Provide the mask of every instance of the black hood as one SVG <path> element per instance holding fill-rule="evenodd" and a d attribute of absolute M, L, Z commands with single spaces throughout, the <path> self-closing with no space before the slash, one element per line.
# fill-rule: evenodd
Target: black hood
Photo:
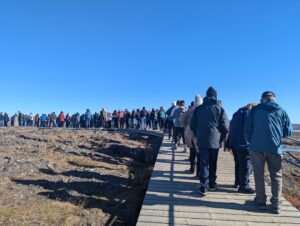
<path fill-rule="evenodd" d="M 204 104 L 217 104 L 217 99 L 214 97 L 205 97 L 203 101 L 204 101 Z"/>

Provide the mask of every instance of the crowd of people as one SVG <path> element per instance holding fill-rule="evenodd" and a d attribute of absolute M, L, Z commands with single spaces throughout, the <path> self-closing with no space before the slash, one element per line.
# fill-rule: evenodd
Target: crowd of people
<path fill-rule="evenodd" d="M 72 115 L 61 113 L 57 116 L 54 112 L 50 114 L 35 115 L 31 113 L 27 115 L 19 112 L 11 117 L 6 113 L 0 113 L 0 126 L 19 126 L 89 128 L 128 128 L 146 130 L 146 129 L 161 130 L 165 132 L 174 145 L 173 150 L 177 150 L 178 146 L 183 145 L 185 152 L 189 147 L 190 155 L 190 172 L 197 175 L 200 181 L 200 193 L 204 195 L 209 191 L 215 191 L 217 187 L 217 164 L 219 151 L 223 145 L 224 150 L 232 150 L 235 164 L 235 182 L 233 186 L 238 189 L 237 192 L 251 194 L 256 194 L 254 202 L 262 211 L 267 209 L 266 203 L 267 199 L 264 180 L 264 166 L 267 162 L 272 186 L 271 209 L 274 213 L 279 214 L 281 209 L 282 177 L 282 138 L 290 136 L 292 131 L 289 116 L 276 102 L 276 97 L 273 91 L 267 91 L 263 93 L 259 104 L 251 103 L 239 109 L 234 114 L 230 122 L 215 89 L 211 87 L 207 91 L 204 100 L 198 94 L 192 103 L 187 108 L 184 99 L 173 103 L 167 111 L 163 107 L 149 111 L 145 107 L 130 112 L 127 110 L 110 112 L 104 109 L 97 113 L 92 114 L 88 108 L 84 114 L 77 113 Z M 255 185 L 255 191 L 250 185 L 250 175 L 254 171 Z"/>
<path fill-rule="evenodd" d="M 18 127 L 48 127 L 53 128 L 57 127 L 76 128 L 105 128 L 109 129 L 113 128 L 130 129 L 128 128 L 137 129 L 151 129 L 155 130 L 164 129 L 167 116 L 164 108 L 157 109 L 153 108 L 150 112 L 144 106 L 141 110 L 139 109 L 129 112 L 126 108 L 123 112 L 122 110 L 110 112 L 104 109 L 99 112 L 92 114 L 89 108 L 84 114 L 77 113 L 70 115 L 69 113 L 65 114 L 62 110 L 57 116 L 55 112 L 48 114 L 24 114 L 19 112 L 10 117 L 7 113 L 0 113 L 0 127 L 7 127 L 11 126 Z"/>
<path fill-rule="evenodd" d="M 234 114 L 230 122 L 215 89 L 211 87 L 206 91 L 206 96 L 203 100 L 198 94 L 187 110 L 184 101 L 178 101 L 177 104 L 173 103 L 171 108 L 167 112 L 170 120 L 173 120 L 173 137 L 174 145 L 173 149 L 176 150 L 182 139 L 185 151 L 187 147 L 190 149 L 190 170 L 192 174 L 196 173 L 200 181 L 200 193 L 205 196 L 208 191 L 213 191 L 217 190 L 217 164 L 219 151 L 222 147 L 226 150 L 232 150 L 234 156 L 235 168 L 235 182 L 233 186 L 239 193 L 256 194 L 254 201 L 260 210 L 267 210 L 267 198 L 265 188 L 265 163 L 267 163 L 271 182 L 271 188 L 272 196 L 270 200 L 271 204 L 271 211 L 276 214 L 280 214 L 281 208 L 282 186 L 282 138 L 290 136 L 292 131 L 292 126 L 288 115 L 276 102 L 275 92 L 267 91 L 263 93 L 259 104 L 253 103 L 248 104 L 238 110 Z M 255 190 L 250 185 L 250 176 L 252 172 L 254 173 L 255 185 Z M 169 131 L 169 139 L 171 139 L 171 131 Z"/>

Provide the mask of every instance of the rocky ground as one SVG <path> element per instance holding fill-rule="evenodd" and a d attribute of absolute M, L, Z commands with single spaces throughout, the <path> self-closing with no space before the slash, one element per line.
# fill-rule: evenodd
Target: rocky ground
<path fill-rule="evenodd" d="M 6 128 L 0 130 L 0 225 L 88 225 L 106 225 L 113 221 L 115 225 L 135 225 L 152 170 L 154 161 L 162 139 L 154 136 L 112 131 L 49 129 L 23 128 Z"/>
<path fill-rule="evenodd" d="M 283 165 L 283 169 L 284 181 L 283 179 L 284 186 L 283 190 L 285 198 L 288 200 L 296 207 L 300 210 L 300 166 L 300 153 L 293 152 L 288 155 L 285 155 L 285 157 L 289 161 L 284 161 Z M 295 138 L 300 139 L 300 133 L 294 133 L 292 136 Z M 296 144 L 292 142 L 290 146 L 296 145 Z"/>

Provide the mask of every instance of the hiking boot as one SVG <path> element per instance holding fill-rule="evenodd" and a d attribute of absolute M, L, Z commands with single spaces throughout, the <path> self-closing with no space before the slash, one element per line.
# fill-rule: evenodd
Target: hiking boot
<path fill-rule="evenodd" d="M 254 189 L 250 188 L 241 188 L 241 186 L 238 190 L 239 193 L 248 194 L 254 194 L 255 193 Z"/>
<path fill-rule="evenodd" d="M 209 186 L 209 191 L 216 191 L 217 189 L 217 184 L 214 184 Z"/>
<path fill-rule="evenodd" d="M 239 188 L 239 184 L 237 183 L 235 183 L 233 187 L 234 188 Z"/>
<path fill-rule="evenodd" d="M 207 190 L 204 186 L 200 186 L 199 192 L 201 193 L 199 194 L 206 195 L 207 191 Z"/>
<path fill-rule="evenodd" d="M 194 167 L 191 167 L 190 170 L 189 170 L 192 175 L 193 173 L 194 175 L 195 171 Z"/>
<path fill-rule="evenodd" d="M 256 201 L 256 197 L 254 200 L 255 205 L 261 210 L 265 210 L 263 211 L 267 210 L 267 206 L 266 203 L 261 203 Z"/>
<path fill-rule="evenodd" d="M 281 214 L 281 210 L 279 206 L 274 207 L 276 206 L 272 206 L 271 208 L 271 212 L 274 214 Z"/>

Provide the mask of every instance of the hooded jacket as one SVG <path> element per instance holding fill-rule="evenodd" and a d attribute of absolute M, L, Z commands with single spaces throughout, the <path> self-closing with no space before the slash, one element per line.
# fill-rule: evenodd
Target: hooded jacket
<path fill-rule="evenodd" d="M 228 131 L 229 124 L 227 116 L 225 112 L 221 107 L 217 105 L 217 99 L 214 97 L 205 97 L 203 105 L 201 105 L 195 109 L 190 123 L 190 127 L 193 132 L 197 138 L 197 144 L 199 149 L 216 149 L 220 148 L 220 144 L 222 140 L 226 135 Z"/>
<path fill-rule="evenodd" d="M 230 123 L 230 127 L 229 134 L 227 142 L 227 147 L 231 149 L 240 150 L 249 150 L 249 143 L 245 138 L 244 133 L 244 129 L 247 118 L 249 116 L 250 110 L 244 107 L 245 108 L 241 108 L 236 112 L 234 113 L 232 119 Z"/>
<path fill-rule="evenodd" d="M 268 101 L 270 102 L 260 104 L 253 108 L 252 109 L 249 116 L 246 121 L 244 132 L 245 138 L 250 144 L 250 149 L 251 151 L 267 153 L 276 154 L 282 154 L 282 138 L 290 136 L 292 131 L 291 124 L 289 117 L 285 111 L 276 103 L 272 101 Z"/>
<path fill-rule="evenodd" d="M 174 109 L 170 117 L 173 121 L 174 123 L 174 127 L 183 128 L 184 128 L 184 126 L 181 121 L 180 118 L 185 111 L 186 113 L 186 109 L 183 107 L 179 107 L 175 109 Z"/>

